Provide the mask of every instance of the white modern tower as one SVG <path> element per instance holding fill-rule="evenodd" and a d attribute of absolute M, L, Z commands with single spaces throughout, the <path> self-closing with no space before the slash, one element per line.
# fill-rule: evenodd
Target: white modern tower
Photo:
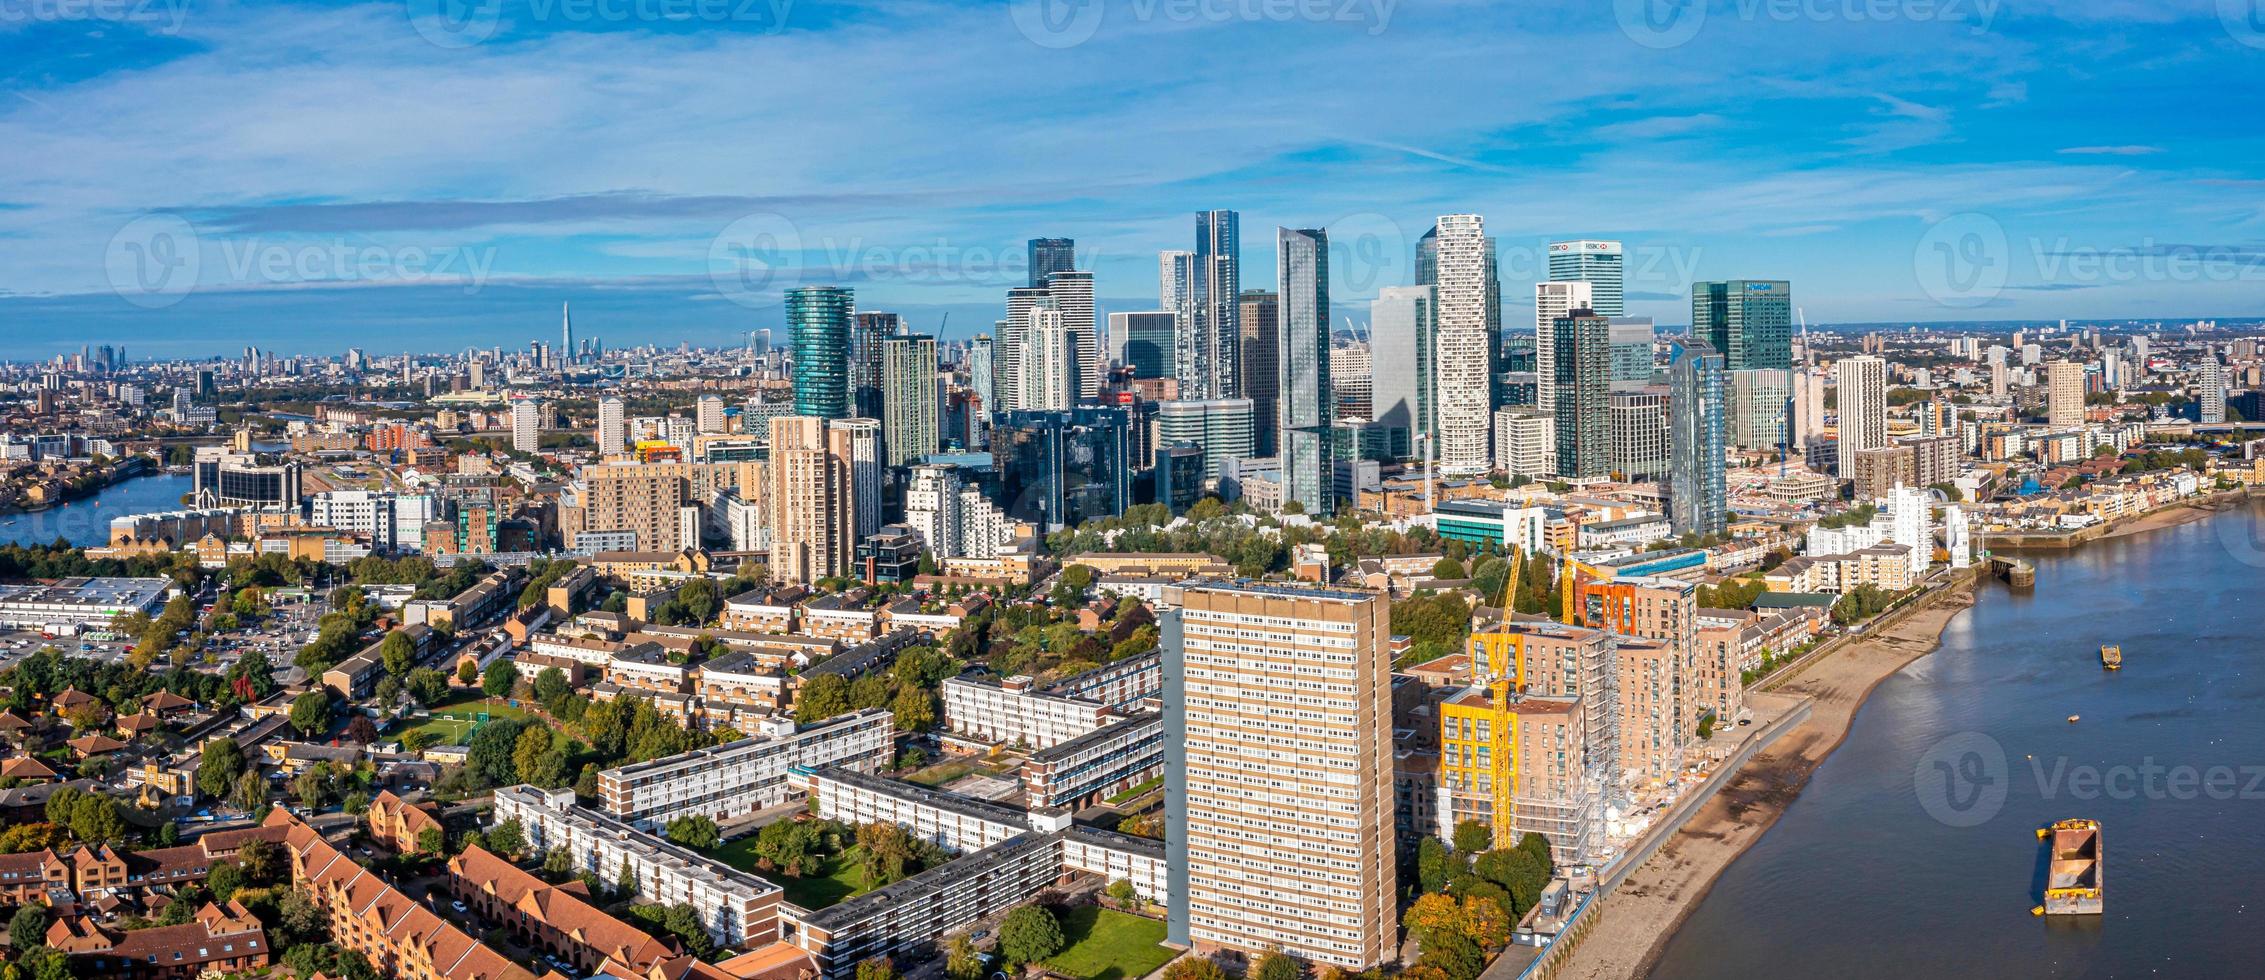
<path fill-rule="evenodd" d="M 1489 438 L 1491 380 L 1489 376 L 1491 338 L 1487 335 L 1487 244 L 1482 217 L 1474 214 L 1442 215 L 1437 222 L 1437 322 L 1435 363 L 1440 467 L 1443 474 L 1474 475 L 1488 471 L 1491 461 Z"/>

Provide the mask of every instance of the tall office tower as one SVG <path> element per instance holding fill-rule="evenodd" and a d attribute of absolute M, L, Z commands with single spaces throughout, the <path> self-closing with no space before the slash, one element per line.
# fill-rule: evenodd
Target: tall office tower
<path fill-rule="evenodd" d="M 560 354 L 565 363 L 574 363 L 574 345 L 569 306 L 568 302 L 562 300 L 562 314 Z"/>
<path fill-rule="evenodd" d="M 1609 320 L 1586 310 L 1575 310 L 1553 323 L 1554 376 L 1557 402 L 1553 413 L 1556 451 L 1554 473 L 1571 478 L 1606 477 L 1611 467 L 1609 428 L 1610 385 Z"/>
<path fill-rule="evenodd" d="M 1507 353 L 1507 336 L 1504 332 L 1501 311 L 1500 281 L 1496 245 L 1492 238 L 1484 239 L 1483 284 L 1486 333 L 1492 345 L 1500 345 L 1500 350 L 1490 346 L 1490 358 Z M 1437 287 L 1440 283 L 1438 250 L 1440 227 L 1436 222 L 1417 242 L 1415 260 L 1416 285 Z"/>
<path fill-rule="evenodd" d="M 1028 241 L 1028 285 L 1036 287 L 1045 285 L 1050 274 L 1075 270 L 1075 249 L 1074 240 L 1069 238 L 1035 238 Z"/>
<path fill-rule="evenodd" d="M 1609 471 L 1619 479 L 1630 481 L 1656 481 L 1667 475 L 1669 464 L 1669 419 L 1667 390 L 1660 388 L 1644 390 L 1622 390 L 1608 392 L 1608 435 L 1610 448 Z"/>
<path fill-rule="evenodd" d="M 1157 446 L 1191 443 L 1201 448 L 1204 461 L 1203 479 L 1212 485 L 1223 476 L 1226 461 L 1252 457 L 1253 440 L 1253 408 L 1249 399 L 1218 399 L 1214 400 L 1180 400 L 1159 402 L 1153 421 L 1153 444 Z"/>
<path fill-rule="evenodd" d="M 803 584 L 852 572 L 856 532 L 850 431 L 830 427 L 824 418 L 793 416 L 771 419 L 769 506 L 772 526 L 769 574 L 773 582 Z"/>
<path fill-rule="evenodd" d="M 1555 388 L 1554 323 L 1574 310 L 1591 308 L 1594 284 L 1578 281 L 1563 282 L 1536 282 L 1535 287 L 1536 332 L 1535 342 L 1536 407 L 1546 413 L 1553 413 L 1555 406 Z"/>
<path fill-rule="evenodd" d="M 850 382 L 850 339 L 854 294 L 848 287 L 806 286 L 788 290 L 785 300 L 785 311 L 792 347 L 795 414 L 825 419 L 849 417 L 852 413 Z"/>
<path fill-rule="evenodd" d="M 2203 424 L 2221 424 L 2226 421 L 2227 383 L 2225 370 L 2215 354 L 2206 350 L 2196 372 L 2196 395 L 2198 403 L 2198 421 Z M 2055 383 L 2057 388 L 2058 380 L 2056 376 Z"/>
<path fill-rule="evenodd" d="M 1101 387 L 1106 375 L 1106 364 L 1096 329 L 1093 276 L 1090 271 L 1065 270 L 1049 274 L 1046 289 L 1061 317 L 1063 328 L 1070 334 L 1077 363 L 1078 386 L 1073 393 L 1073 400 L 1093 402 L 1098 400 Z"/>
<path fill-rule="evenodd" d="M 751 331 L 749 342 L 749 354 L 755 358 L 760 359 L 766 359 L 770 352 L 772 337 L 771 331 L 768 327 Z"/>
<path fill-rule="evenodd" d="M 1170 311 L 1111 312 L 1109 320 L 1111 340 L 1119 345 L 1119 358 L 1136 379 L 1163 379 L 1176 377 L 1174 341 L 1176 314 Z"/>
<path fill-rule="evenodd" d="M 852 531 L 854 535 L 851 545 L 878 531 L 881 527 L 882 499 L 886 468 L 881 453 L 881 420 L 868 418 L 851 418 L 829 420 L 829 437 L 846 439 L 843 451 L 850 480 Z"/>
<path fill-rule="evenodd" d="M 1032 307 L 1025 313 L 1026 325 L 1019 332 L 1013 410 L 1066 409 L 1077 403 L 1080 389 L 1080 364 L 1076 348 L 1076 338 L 1059 312 L 1050 303 Z"/>
<path fill-rule="evenodd" d="M 1193 362 L 1197 347 L 1194 334 L 1195 256 L 1192 251 L 1164 250 L 1158 256 L 1159 292 L 1158 308 L 1173 312 L 1175 319 L 1173 375 L 1182 393 L 1193 389 Z"/>
<path fill-rule="evenodd" d="M 623 401 L 616 396 L 607 395 L 600 398 L 597 415 L 597 439 L 601 457 L 618 455 L 627 451 L 628 446 Z"/>
<path fill-rule="evenodd" d="M 1042 532 L 1078 525 L 1091 519 L 1120 516 L 1130 500 L 1132 453 L 1129 412 L 1116 407 L 1082 407 L 1074 409 L 1013 411 L 1001 414 L 992 436 L 993 469 L 1001 492 L 1002 507 L 1011 519 L 1040 525 Z"/>
<path fill-rule="evenodd" d="M 1655 327 L 1650 317 L 1608 317 L 1610 326 L 1610 356 L 1612 376 L 1616 386 L 1622 388 L 1641 387 L 1650 383 L 1653 375 Z"/>
<path fill-rule="evenodd" d="M 1370 305 L 1370 333 L 1372 422 L 1384 430 L 1389 454 L 1398 459 L 1416 455 L 1416 440 L 1434 436 L 1433 358 L 1436 352 L 1434 286 L 1398 287 L 1382 287 Z"/>
<path fill-rule="evenodd" d="M 1491 337 L 1488 332 L 1488 283 L 1492 252 L 1480 215 L 1441 215 L 1435 228 L 1437 321 L 1435 369 L 1439 436 L 1438 457 L 1442 474 L 1475 476 L 1490 469 L 1489 424 L 1491 417 Z M 1604 410 L 1600 395 L 1596 418 L 1601 422 Z M 1600 437 L 1598 464 L 1603 461 Z"/>
<path fill-rule="evenodd" d="M 1591 286 L 1590 310 L 1607 318 L 1624 316 L 1624 256 L 1622 242 L 1601 240 L 1578 240 L 1549 243 L 1547 250 L 1547 276 L 1551 282 L 1584 282 Z"/>
<path fill-rule="evenodd" d="M 902 318 L 898 314 L 884 312 L 854 313 L 850 335 L 848 377 L 852 414 L 857 417 L 879 418 L 882 410 L 881 373 L 882 346 L 887 338 L 901 334 L 904 329 Z"/>
<path fill-rule="evenodd" d="M 1750 369 L 1728 373 L 1727 417 L 1729 444 L 1743 450 L 1777 450 L 1789 446 L 1789 425 L 1796 420 L 1797 410 L 1790 405 L 1794 396 L 1795 374 L 1791 369 Z"/>
<path fill-rule="evenodd" d="M 1854 477 L 1857 452 L 1887 445 L 1886 410 L 1886 362 L 1879 357 L 1863 355 L 1843 358 L 1834 366 L 1837 391 L 1838 431 L 1836 473 L 1845 479 Z"/>
<path fill-rule="evenodd" d="M 1333 490 L 1335 455 L 1331 444 L 1336 422 L 1336 393 L 1331 374 L 1328 243 L 1325 230 L 1279 228 L 1278 233 L 1278 281 L 1280 285 L 1275 380 L 1278 384 L 1276 443 L 1282 477 L 1283 501 L 1298 501 L 1305 513 L 1326 517 L 1336 512 Z M 1245 293 L 1246 315 L 1254 298 Z"/>
<path fill-rule="evenodd" d="M 1250 399 L 1254 407 L 1254 457 L 1273 457 L 1279 453 L 1280 400 L 1284 381 L 1280 353 L 1283 324 L 1280 298 L 1276 293 L 1263 290 L 1244 290 L 1239 297 L 1240 340 L 1237 354 L 1241 374 L 1236 386 L 1240 397 Z M 1326 340 L 1326 320 L 1324 316 L 1323 333 Z"/>
<path fill-rule="evenodd" d="M 1212 210 L 1196 214 L 1196 245 L 1191 260 L 1189 307 L 1191 311 L 1189 362 L 1180 366 L 1182 374 L 1181 395 L 1186 398 L 1209 399 L 1246 397 L 1241 390 L 1240 341 L 1239 215 L 1232 210 Z"/>
<path fill-rule="evenodd" d="M 925 335 L 903 335 L 885 339 L 882 354 L 883 427 L 882 440 L 888 467 L 908 466 L 939 450 L 940 432 L 938 413 L 937 359 L 935 339 Z"/>
<path fill-rule="evenodd" d="M 695 419 L 697 431 L 703 434 L 721 433 L 725 431 L 725 405 L 722 397 L 712 393 L 700 395 L 696 401 Z"/>
<path fill-rule="evenodd" d="M 2046 364 L 2047 402 L 2047 423 L 2056 428 L 2076 428 L 2084 424 L 2085 380 L 2085 366 L 2079 362 L 2063 360 Z"/>
<path fill-rule="evenodd" d="M 514 398 L 511 403 L 511 419 L 513 438 L 513 450 L 532 454 L 540 449 L 541 402 L 528 398 Z"/>
<path fill-rule="evenodd" d="M 1163 619 L 1168 874 L 1176 901 L 1168 914 L 1168 938 L 1202 953 L 1224 949 L 1255 955 L 1278 950 L 1348 970 L 1363 970 L 1397 956 L 1395 795 L 1393 786 L 1389 603 L 1382 594 L 1253 584 L 1210 584 L 1187 588 L 1181 606 Z"/>
<path fill-rule="evenodd" d="M 1671 407 L 1670 446 L 1671 460 L 1670 515 L 1673 529 L 1680 534 L 1717 534 L 1727 529 L 1727 518 L 1725 376 L 1721 355 L 1703 344 L 1695 341 L 1679 350 L 1670 367 Z"/>
<path fill-rule="evenodd" d="M 1692 338 L 1705 341 L 1724 357 L 1726 370 L 1791 367 L 1792 309 L 1789 282 L 1781 280 L 1731 280 L 1694 283 L 1692 301 Z"/>
<path fill-rule="evenodd" d="M 997 354 L 992 335 L 978 333 L 969 342 L 967 361 L 968 386 L 979 401 L 981 411 L 986 415 L 997 410 L 995 377 L 998 370 Z"/>

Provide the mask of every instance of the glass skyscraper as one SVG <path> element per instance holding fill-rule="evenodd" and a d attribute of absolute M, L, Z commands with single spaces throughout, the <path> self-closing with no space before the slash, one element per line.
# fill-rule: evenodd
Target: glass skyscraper
<path fill-rule="evenodd" d="M 1723 357 L 1727 370 L 1790 368 L 1793 311 L 1788 280 L 1731 280 L 1694 283 L 1692 299 L 1692 337 L 1705 342 Z"/>
<path fill-rule="evenodd" d="M 1573 478 L 1597 478 L 1610 473 L 1609 419 L 1610 397 L 1610 330 L 1608 318 L 1591 314 L 1560 317 L 1553 322 L 1554 380 L 1557 402 L 1554 418 L 1557 475 Z"/>
<path fill-rule="evenodd" d="M 1278 281 L 1281 288 L 1278 309 L 1276 396 L 1277 441 L 1285 502 L 1298 501 L 1306 513 L 1325 516 L 1335 513 L 1333 496 L 1335 401 L 1330 362 L 1328 239 L 1323 229 L 1278 229 Z"/>
<path fill-rule="evenodd" d="M 1083 407 L 1065 410 L 1012 411 L 1001 414 L 990 439 L 1001 506 L 1012 520 L 1032 522 L 1047 531 L 1075 526 L 1091 519 L 1121 516 L 1130 499 L 1131 444 L 1129 414 L 1120 408 Z"/>
<path fill-rule="evenodd" d="M 1385 433 L 1387 451 L 1396 459 L 1413 455 L 1416 436 L 1434 436 L 1433 361 L 1436 351 L 1436 325 L 1432 286 L 1383 287 L 1370 305 L 1370 328 L 1373 425 Z"/>
<path fill-rule="evenodd" d="M 1616 317 L 1624 315 L 1624 259 L 1622 243 L 1617 241 L 1580 240 L 1552 243 L 1548 246 L 1547 269 L 1549 281 L 1579 281 L 1591 284 L 1591 307 L 1599 316 Z"/>
<path fill-rule="evenodd" d="M 1162 379 L 1175 377 L 1175 350 L 1174 345 L 1177 314 L 1171 310 L 1110 313 L 1110 332 L 1114 341 L 1121 344 L 1120 357 L 1137 379 Z"/>
<path fill-rule="evenodd" d="M 851 326 L 854 297 L 851 288 L 829 286 L 805 286 L 789 290 L 785 299 L 785 313 L 794 356 L 793 375 L 795 415 L 830 419 L 851 417 L 850 360 Z"/>
<path fill-rule="evenodd" d="M 1057 272 L 1073 271 L 1075 267 L 1074 254 L 1074 240 L 1069 238 L 1035 238 L 1028 241 L 1028 285 L 1034 287 L 1046 285 L 1047 275 Z"/>
<path fill-rule="evenodd" d="M 1686 534 L 1720 534 L 1727 527 L 1725 372 L 1723 357 L 1704 343 L 1694 342 L 1679 349 L 1670 367 L 1671 403 L 1670 434 L 1670 518 L 1675 531 Z"/>
<path fill-rule="evenodd" d="M 1239 215 L 1232 210 L 1215 210 L 1196 213 L 1196 242 L 1189 281 L 1192 318 L 1189 341 L 1182 349 L 1191 356 L 1180 365 L 1181 397 L 1198 399 L 1243 397 L 1239 362 L 1240 342 Z"/>

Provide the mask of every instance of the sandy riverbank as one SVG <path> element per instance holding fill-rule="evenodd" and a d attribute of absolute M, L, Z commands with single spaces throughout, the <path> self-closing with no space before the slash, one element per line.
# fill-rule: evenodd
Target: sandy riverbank
<path fill-rule="evenodd" d="M 2207 518 L 2241 505 L 2243 498 L 2239 493 L 2202 498 L 2196 501 L 2167 507 L 2121 523 L 2102 535 L 2101 539 L 2116 538 L 2138 533 L 2186 524 Z"/>
<path fill-rule="evenodd" d="M 1598 906 L 1596 924 L 1552 980 L 1618 980 L 1646 975 L 1667 938 L 1703 897 L 1718 875 L 1777 820 L 1814 771 L 1845 737 L 1854 715 L 1875 685 L 1936 648 L 1950 619 L 1973 605 L 1977 579 L 1944 590 L 1885 630 L 1842 647 L 1774 687 L 1773 692 L 1813 698 L 1811 717 L 1756 754 L 1686 825 Z"/>

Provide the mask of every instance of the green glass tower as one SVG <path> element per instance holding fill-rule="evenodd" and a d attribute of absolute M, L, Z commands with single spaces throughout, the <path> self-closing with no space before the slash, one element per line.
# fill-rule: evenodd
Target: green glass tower
<path fill-rule="evenodd" d="M 1724 357 L 1726 371 L 1791 368 L 1792 308 L 1790 282 L 1782 280 L 1731 280 L 1694 283 L 1692 299 L 1692 336 L 1705 342 Z"/>
<path fill-rule="evenodd" d="M 796 415 L 833 419 L 851 417 L 850 362 L 851 319 L 854 306 L 853 290 L 843 287 L 815 286 L 791 289 L 785 298 L 785 311 L 794 360 L 792 375 Z"/>

